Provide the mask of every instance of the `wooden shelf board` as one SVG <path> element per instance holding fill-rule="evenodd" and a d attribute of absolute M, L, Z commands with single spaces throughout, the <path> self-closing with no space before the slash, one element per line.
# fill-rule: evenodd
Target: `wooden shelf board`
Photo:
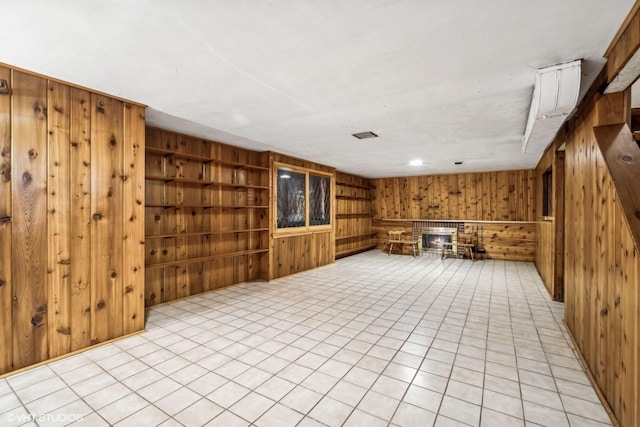
<path fill-rule="evenodd" d="M 373 214 L 369 213 L 338 213 L 337 212 L 336 217 L 373 217 Z"/>
<path fill-rule="evenodd" d="M 253 250 L 246 250 L 214 255 L 203 257 L 194 258 L 181 260 L 177 261 L 170 261 L 158 263 L 149 264 L 145 265 L 145 269 L 152 269 L 169 267 L 174 266 L 178 266 L 202 262 L 210 261 L 215 259 L 248 255 L 251 255 L 261 253 L 265 253 L 269 251 L 268 249 L 255 249 Z"/>
<path fill-rule="evenodd" d="M 161 204 L 145 204 L 145 207 L 150 208 L 175 208 L 176 206 L 177 205 Z"/>
<path fill-rule="evenodd" d="M 367 237 L 371 238 L 373 236 L 379 234 L 376 232 L 368 232 L 370 233 L 357 234 L 342 236 L 338 236 L 334 239 L 337 241 L 340 240 L 344 240 L 356 238 L 360 238 Z"/>
<path fill-rule="evenodd" d="M 346 186 L 354 188 L 370 189 L 374 189 L 376 187 L 372 186 L 368 186 L 356 184 L 354 184 L 346 182 L 336 181 L 336 185 Z"/>
<path fill-rule="evenodd" d="M 227 182 L 212 181 L 198 180 L 183 178 L 173 177 L 151 176 L 146 176 L 145 179 L 153 181 L 174 182 L 184 184 L 189 184 L 205 186 L 216 186 L 238 188 L 246 188 L 261 189 L 266 190 L 270 187 L 266 186 L 262 186 L 247 184 L 225 183 Z"/>
<path fill-rule="evenodd" d="M 261 166 L 221 160 L 206 156 L 184 153 L 174 151 L 160 148 L 147 146 L 144 150 L 148 153 L 159 154 L 165 156 L 165 157 L 172 156 L 179 158 L 196 160 L 204 162 L 213 162 L 221 165 L 232 166 L 238 168 L 242 168 L 269 171 L 268 167 Z"/>
<path fill-rule="evenodd" d="M 187 237 L 192 236 L 201 236 L 223 234 L 250 233 L 248 232 L 261 232 L 268 231 L 268 228 L 256 228 L 254 229 L 248 229 L 226 230 L 221 230 L 198 232 L 175 233 L 167 234 L 155 235 L 151 235 L 145 236 L 145 239 L 158 239 L 171 238 L 185 236 Z"/>
<path fill-rule="evenodd" d="M 356 200 L 372 200 L 372 198 L 368 197 L 350 196 L 342 195 L 338 195 L 337 194 L 336 199 Z"/>
<path fill-rule="evenodd" d="M 152 176 L 151 176 L 145 176 L 145 180 L 156 181 L 160 181 L 169 182 L 175 180 L 175 178 L 173 177 Z"/>

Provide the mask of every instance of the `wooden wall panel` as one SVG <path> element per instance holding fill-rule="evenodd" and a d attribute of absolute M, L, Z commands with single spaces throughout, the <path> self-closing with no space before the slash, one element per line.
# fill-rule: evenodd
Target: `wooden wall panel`
<path fill-rule="evenodd" d="M 87 347 L 91 344 L 91 291 L 90 287 L 91 273 L 91 264 L 85 261 L 91 252 L 91 143 L 90 139 L 91 131 L 91 115 L 89 110 L 90 92 L 71 87 L 70 94 L 71 122 L 70 131 L 70 211 L 71 227 L 73 231 L 70 236 L 70 271 L 71 293 L 70 301 L 71 347 L 72 351 Z"/>
<path fill-rule="evenodd" d="M 144 204 L 144 159 L 138 155 L 144 151 L 144 106 L 130 106 L 135 114 L 124 114 L 123 102 L 35 74 L 0 68 L 0 78 L 8 79 L 12 94 L 0 96 L 0 242 L 0 374 L 84 348 L 92 344 L 143 329 L 144 320 L 142 291 L 144 228 L 142 211 Z M 138 292 L 137 296 L 128 300 L 122 280 L 127 280 Z"/>
<path fill-rule="evenodd" d="M 47 81 L 43 78 L 14 71 L 12 86 L 13 93 L 12 124 L 12 254 L 13 308 L 13 364 L 15 368 L 26 366 L 48 359 L 47 324 L 48 297 L 47 288 L 47 203 Z"/>
<path fill-rule="evenodd" d="M 554 289 L 554 277 L 555 235 L 554 231 L 555 225 L 553 221 L 538 221 L 536 227 L 536 233 L 537 237 L 536 246 L 536 255 L 535 260 L 538 271 L 550 295 L 553 295 Z"/>
<path fill-rule="evenodd" d="M 11 96 L 0 96 L 0 373 L 10 371 L 12 367 L 12 298 L 13 292 L 11 272 L 12 249 L 12 224 L 11 217 L 12 213 L 11 172 L 12 161 L 11 144 Z M 0 67 L 0 79 L 11 82 L 11 72 L 8 68 Z"/>
<path fill-rule="evenodd" d="M 464 221 L 465 233 L 472 234 L 477 230 L 479 246 L 486 249 L 486 258 L 522 261 L 533 261 L 535 256 L 536 242 L 536 222 L 488 222 Z M 388 238 L 388 231 L 392 230 L 399 231 L 405 231 L 405 236 L 412 236 L 413 230 L 413 224 L 411 220 L 387 220 L 373 219 L 373 231 L 377 232 L 378 249 L 386 251 Z M 408 247 L 404 247 L 405 253 L 409 253 Z"/>
<path fill-rule="evenodd" d="M 331 249 L 335 244 L 330 232 L 317 232 L 291 236 L 278 236 L 273 239 L 272 256 L 275 261 L 273 268 L 274 279 L 297 273 L 328 264 L 334 261 L 330 256 Z"/>
<path fill-rule="evenodd" d="M 535 207 L 534 192 L 535 172 L 531 170 L 517 170 L 496 172 L 390 178 L 375 179 L 370 181 L 375 188 L 373 192 L 373 210 L 375 218 L 386 219 L 419 218 L 423 219 L 509 221 L 535 221 Z"/>
<path fill-rule="evenodd" d="M 71 262 L 70 251 L 71 239 L 70 166 L 70 125 L 71 117 L 69 87 L 57 82 L 50 82 L 48 94 L 48 127 L 49 131 L 47 176 L 48 214 L 48 267 L 48 279 L 51 304 L 49 308 L 49 357 L 55 357 L 71 352 L 71 297 L 70 266 Z"/>
<path fill-rule="evenodd" d="M 123 102 L 92 93 L 91 100 L 91 118 L 92 122 L 91 141 L 92 189 L 91 201 L 92 221 L 92 245 L 91 249 L 92 269 L 91 289 L 92 297 L 92 329 L 91 338 L 93 343 L 99 343 L 114 337 L 121 336 L 123 332 L 122 303 L 123 288 L 122 275 L 123 254 L 122 250 L 123 234 L 123 166 L 122 162 L 124 150 L 123 122 Z"/>
<path fill-rule="evenodd" d="M 367 250 L 375 247 L 377 243 L 372 230 L 372 188 L 370 180 L 354 175 L 340 172 L 336 172 L 336 187 L 333 205 L 336 210 L 335 245 L 336 257 L 346 256 Z M 415 181 L 414 185 L 422 187 L 422 183 Z"/>
<path fill-rule="evenodd" d="M 139 191 L 146 196 L 145 219 L 145 269 L 146 273 L 144 297 L 145 305 L 150 306 L 185 297 L 232 284 L 267 278 L 269 234 L 268 205 L 268 153 L 260 153 L 149 126 L 146 131 L 146 150 L 144 164 L 147 170 L 144 191 Z M 125 231 L 130 217 L 125 215 Z M 125 293 L 129 289 L 125 280 Z"/>
<path fill-rule="evenodd" d="M 331 211 L 331 222 L 333 228 L 315 231 L 304 231 L 296 233 L 275 232 L 273 221 L 270 221 L 270 235 L 269 272 L 268 279 L 271 280 L 334 262 L 336 253 L 335 231 L 337 219 L 336 214 L 336 186 L 332 184 L 332 191 L 334 195 Z M 270 153 L 270 162 L 272 170 L 270 176 L 269 187 L 270 199 L 274 201 L 275 195 L 273 177 L 274 162 L 284 163 L 293 166 L 332 174 L 335 179 L 335 168 L 278 153 Z M 276 218 L 276 213 L 272 202 L 270 208 L 270 218 Z"/>
<path fill-rule="evenodd" d="M 124 147 L 123 166 L 123 206 L 122 217 L 124 231 L 123 240 L 123 262 L 122 266 L 123 286 L 123 334 L 129 334 L 144 328 L 144 252 L 145 160 L 145 112 L 143 107 L 126 103 L 124 107 L 124 128 L 123 143 Z"/>
<path fill-rule="evenodd" d="M 565 157 L 567 178 L 565 182 L 565 230 L 566 236 L 565 267 L 565 320 L 591 373 L 619 422 L 624 426 L 640 426 L 638 385 L 640 378 L 638 355 L 640 314 L 638 306 L 640 260 L 638 256 L 638 243 L 634 241 L 607 164 L 595 138 L 594 129 L 599 123 L 599 118 L 610 117 L 604 111 L 596 109 L 592 102 L 592 109 L 587 109 L 571 123 L 571 131 L 567 136 L 566 153 Z"/>

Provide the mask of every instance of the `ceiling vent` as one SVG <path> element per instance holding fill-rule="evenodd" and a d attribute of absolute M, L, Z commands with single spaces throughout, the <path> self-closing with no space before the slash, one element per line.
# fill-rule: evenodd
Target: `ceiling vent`
<path fill-rule="evenodd" d="M 366 132 L 355 133 L 351 135 L 355 137 L 355 138 L 360 139 L 376 138 L 379 136 L 378 135 L 371 131 L 368 131 Z"/>
<path fill-rule="evenodd" d="M 581 59 L 572 62 L 544 68 L 537 70 L 534 91 L 522 145 L 523 152 L 542 153 L 555 136 L 565 120 L 577 105 L 580 88 L 581 70 Z"/>

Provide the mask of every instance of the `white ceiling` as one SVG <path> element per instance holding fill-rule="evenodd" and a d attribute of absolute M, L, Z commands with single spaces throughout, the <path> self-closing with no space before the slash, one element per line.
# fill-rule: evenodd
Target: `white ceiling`
<path fill-rule="evenodd" d="M 341 170 L 369 177 L 377 177 L 526 168 L 536 167 L 541 151 L 522 153 L 521 146 L 537 68 L 583 58 L 583 92 L 604 65 L 603 53 L 633 5 L 633 0 L 440 0 L 234 0 L 64 0 L 23 0 L 6 5 L 0 17 L 0 61 L 148 105 L 147 123 L 258 150 L 273 150 L 330 165 Z M 359 141 L 349 134 L 371 130 L 381 137 Z M 426 162 L 422 167 L 408 167 L 408 162 L 418 157 Z M 463 166 L 453 166 L 454 161 L 465 161 Z"/>

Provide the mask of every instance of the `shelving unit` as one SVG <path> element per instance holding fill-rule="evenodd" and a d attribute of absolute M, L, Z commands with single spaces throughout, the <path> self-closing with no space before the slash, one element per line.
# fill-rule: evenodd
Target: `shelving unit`
<path fill-rule="evenodd" d="M 266 279 L 268 268 L 269 236 L 269 170 L 267 153 L 260 153 L 155 128 L 147 127 L 146 145 L 145 264 L 146 268 L 145 305 L 150 306 L 235 283 Z"/>
<path fill-rule="evenodd" d="M 336 249 L 336 258 L 350 255 L 374 248 L 378 244 L 375 238 L 376 233 L 372 231 L 372 197 L 371 192 L 373 188 L 367 179 L 337 171 L 336 176 L 336 235 L 335 239 Z"/>

